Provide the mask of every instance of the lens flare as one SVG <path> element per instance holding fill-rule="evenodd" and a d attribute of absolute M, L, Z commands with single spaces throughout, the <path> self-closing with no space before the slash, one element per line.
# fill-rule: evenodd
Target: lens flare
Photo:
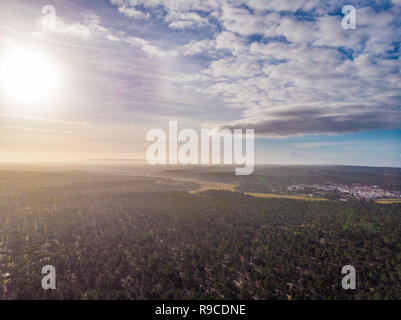
<path fill-rule="evenodd" d="M 58 68 L 51 58 L 41 52 L 33 50 L 29 48 L 13 48 L 5 53 L 0 59 L 0 86 L 3 93 L 11 102 L 19 103 L 25 105 L 36 105 L 45 102 L 55 95 L 57 89 L 58 77 Z"/>

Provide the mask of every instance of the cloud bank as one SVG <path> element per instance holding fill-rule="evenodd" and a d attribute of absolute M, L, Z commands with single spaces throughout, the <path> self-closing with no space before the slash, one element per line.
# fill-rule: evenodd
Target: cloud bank
<path fill-rule="evenodd" d="M 399 1 L 359 1 L 357 9 L 357 30 L 344 30 L 341 25 L 342 17 L 341 8 L 348 3 L 337 1 L 297 0 L 293 1 L 259 0 L 237 1 L 211 0 L 207 1 L 127 0 L 111 0 L 112 5 L 116 6 L 121 14 L 136 21 L 140 19 L 150 21 L 159 26 L 170 39 L 170 48 L 165 49 L 148 39 L 129 38 L 123 39 L 152 56 L 163 57 L 188 57 L 206 60 L 206 65 L 195 73 L 178 75 L 176 81 L 203 94 L 223 101 L 225 106 L 242 110 L 242 118 L 221 124 L 222 127 L 237 128 L 254 128 L 260 136 L 281 136 L 311 134 L 332 134 L 365 130 L 401 128 L 401 102 L 400 52 L 401 30 L 399 19 L 401 8 Z M 183 44 L 177 32 L 194 35 Z"/>

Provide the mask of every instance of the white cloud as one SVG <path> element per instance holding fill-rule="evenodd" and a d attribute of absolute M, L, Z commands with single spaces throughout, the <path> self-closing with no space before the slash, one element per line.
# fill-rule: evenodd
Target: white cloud
<path fill-rule="evenodd" d="M 149 14 L 147 13 L 145 14 L 140 11 L 135 9 L 136 8 L 130 8 L 123 6 L 118 8 L 118 11 L 124 15 L 130 18 L 137 19 L 145 19 L 149 18 Z"/>
<path fill-rule="evenodd" d="M 56 19 L 56 24 L 54 28 L 50 28 L 43 30 L 45 31 L 57 34 L 76 36 L 86 39 L 90 37 L 92 33 L 90 29 L 87 25 L 79 23 L 67 24 L 60 18 L 58 16 Z"/>
<path fill-rule="evenodd" d="M 152 57 L 168 57 L 177 56 L 178 52 L 175 50 L 168 50 L 166 51 L 156 46 L 151 44 L 146 40 L 141 38 L 135 37 L 127 37 L 123 39 L 123 40 L 133 46 L 142 50 L 147 54 Z"/>
<path fill-rule="evenodd" d="M 230 32 L 224 31 L 217 35 L 216 40 L 216 49 L 219 49 L 228 50 L 236 54 L 240 53 L 242 51 L 246 48 L 243 39 Z"/>
<path fill-rule="evenodd" d="M 184 55 L 196 55 L 204 52 L 208 52 L 210 54 L 212 50 L 214 50 L 216 46 L 216 41 L 214 40 L 204 39 L 206 40 L 197 41 L 193 41 L 181 47 L 180 50 Z"/>
<path fill-rule="evenodd" d="M 203 27 L 208 25 L 209 23 L 208 19 L 199 15 L 195 10 L 209 13 L 218 8 L 218 0 L 176 0 L 172 1 L 168 0 L 111 0 L 112 4 L 117 6 L 119 11 L 129 17 L 136 19 L 138 18 L 149 17 L 149 13 L 144 13 L 138 9 L 139 5 L 143 8 L 149 9 L 163 7 L 167 14 L 164 18 L 164 20 L 171 29 L 178 29 L 198 27 Z"/>
<path fill-rule="evenodd" d="M 290 1 L 276 0 L 264 1 L 266 0 L 249 0 L 247 2 L 250 7 L 261 10 L 285 11 L 289 11 L 294 12 L 298 10 L 304 6 L 307 1 L 305 0 L 294 0 Z"/>
<path fill-rule="evenodd" d="M 102 36 L 110 38 L 114 38 L 113 37 L 108 29 L 101 25 L 101 20 L 95 13 L 89 13 L 84 16 L 83 22 L 75 22 L 70 24 L 66 23 L 58 16 L 56 16 L 55 25 L 47 23 L 41 23 L 42 29 L 45 32 L 56 34 L 66 35 L 81 38 L 85 40 L 93 36 Z"/>
<path fill-rule="evenodd" d="M 342 16 L 332 12 L 340 12 L 344 1 L 337 0 L 324 2 L 316 0 L 251 0 L 241 1 L 211 0 L 207 1 L 185 0 L 170 1 L 164 0 L 111 0 L 118 8 L 129 8 L 136 11 L 142 10 L 159 12 L 162 7 L 165 14 L 160 15 L 157 22 L 166 24 L 172 32 L 208 26 L 217 33 L 200 32 L 197 38 L 172 50 L 164 50 L 158 45 L 149 40 L 129 40 L 131 44 L 140 48 L 149 55 L 159 57 L 208 55 L 209 62 L 196 73 L 177 76 L 177 83 L 222 101 L 226 106 L 243 110 L 243 116 L 226 126 L 254 126 L 263 135 L 281 135 L 327 133 L 396 127 L 400 117 L 400 59 L 394 39 L 401 38 L 401 29 L 398 24 L 397 10 L 385 10 L 371 8 L 368 1 L 362 0 L 357 8 L 357 30 L 344 30 L 341 25 Z M 308 11 L 306 16 L 299 16 L 298 10 Z"/>
<path fill-rule="evenodd" d="M 202 17 L 198 14 L 194 12 L 170 12 L 165 18 L 165 22 L 170 22 L 169 25 L 170 28 L 181 29 L 196 27 L 198 27 L 207 26 L 209 23 L 208 19 Z"/>
<path fill-rule="evenodd" d="M 106 34 L 106 38 L 111 41 L 119 42 L 120 40 L 120 38 L 113 35 L 108 34 L 107 36 Z"/>

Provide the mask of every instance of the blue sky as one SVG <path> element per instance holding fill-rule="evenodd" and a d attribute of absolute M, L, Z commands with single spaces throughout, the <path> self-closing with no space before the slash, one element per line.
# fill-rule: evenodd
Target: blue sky
<path fill-rule="evenodd" d="M 17 42 L 44 51 L 54 57 L 60 66 L 60 91 L 57 98 L 40 107 L 20 108 L 11 101 L 3 99 L 0 106 L 0 157 L 8 161 L 22 159 L 47 160 L 98 158 L 144 158 L 147 145 L 145 138 L 147 130 L 157 127 L 166 128 L 169 120 L 178 120 L 179 126 L 197 129 L 206 126 L 218 126 L 224 128 L 254 128 L 258 136 L 256 147 L 256 162 L 283 164 L 345 164 L 383 166 L 401 166 L 401 83 L 400 78 L 401 0 L 368 1 L 268 0 L 229 1 L 225 0 L 97 0 L 47 1 L 2 0 L 0 14 L 0 51 Z M 341 26 L 342 17 L 341 8 L 348 4 L 356 7 L 357 30 L 344 30 Z M 57 15 L 55 27 L 45 27 L 41 10 L 44 5 L 54 5 Z"/>

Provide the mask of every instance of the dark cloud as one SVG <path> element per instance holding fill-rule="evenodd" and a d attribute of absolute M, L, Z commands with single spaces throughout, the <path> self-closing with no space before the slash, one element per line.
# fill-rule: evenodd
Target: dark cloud
<path fill-rule="evenodd" d="M 282 136 L 314 134 L 335 134 L 368 130 L 385 129 L 383 130 L 401 128 L 401 114 L 400 110 L 388 108 L 372 107 L 367 107 L 351 105 L 340 108 L 336 108 L 320 109 L 308 107 L 303 108 L 299 107 L 294 110 L 271 112 L 272 117 L 253 121 L 243 121 L 223 126 L 223 128 L 236 129 L 254 129 L 256 134 L 264 136 Z"/>

